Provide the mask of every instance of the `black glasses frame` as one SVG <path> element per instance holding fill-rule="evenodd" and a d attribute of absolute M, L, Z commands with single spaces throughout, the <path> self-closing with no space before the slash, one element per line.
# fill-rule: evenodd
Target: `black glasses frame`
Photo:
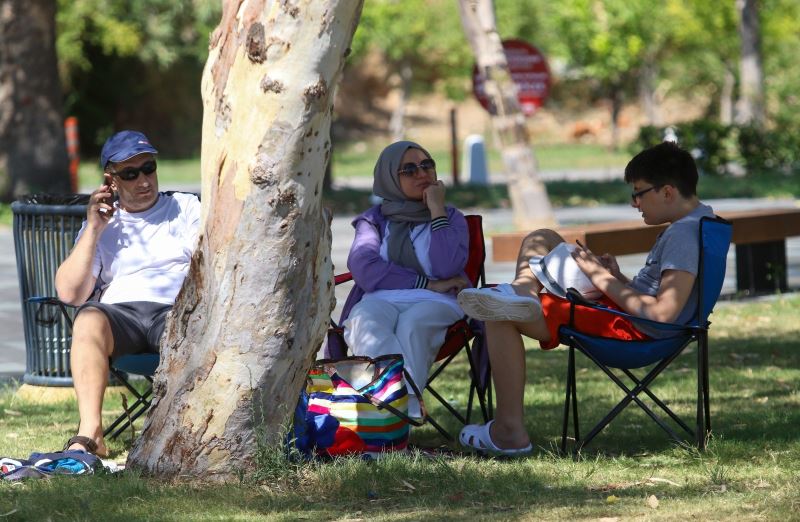
<path fill-rule="evenodd" d="M 636 192 L 631 192 L 631 201 L 635 202 L 639 199 L 645 194 L 653 190 L 658 190 L 663 187 L 660 185 L 654 185 Z"/>
<path fill-rule="evenodd" d="M 150 160 L 137 167 L 128 167 L 118 172 L 112 170 L 112 174 L 117 176 L 124 181 L 132 181 L 138 178 L 140 173 L 147 175 L 153 174 L 157 169 L 157 164 L 155 160 Z"/>
<path fill-rule="evenodd" d="M 404 176 L 410 177 L 416 175 L 416 174 L 420 168 L 427 173 L 431 170 L 435 171 L 436 167 L 435 161 L 432 159 L 425 159 L 418 164 L 411 162 L 406 163 L 398 170 L 398 174 Z"/>

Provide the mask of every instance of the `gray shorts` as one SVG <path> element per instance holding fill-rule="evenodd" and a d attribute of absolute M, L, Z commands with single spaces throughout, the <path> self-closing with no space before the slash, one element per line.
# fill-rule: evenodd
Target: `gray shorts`
<path fill-rule="evenodd" d="M 110 304 L 92 301 L 82 304 L 75 315 L 87 308 L 95 308 L 101 311 L 108 317 L 112 332 L 114 343 L 114 347 L 111 358 L 115 359 L 123 355 L 146 353 L 159 353 L 159 342 L 165 327 L 166 314 L 172 309 L 172 305 L 145 301 L 140 301 Z"/>

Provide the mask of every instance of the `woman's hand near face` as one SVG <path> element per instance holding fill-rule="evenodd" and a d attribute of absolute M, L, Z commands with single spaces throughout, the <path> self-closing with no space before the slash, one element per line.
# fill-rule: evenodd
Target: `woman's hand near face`
<path fill-rule="evenodd" d="M 427 187 L 423 192 L 423 201 L 427 206 L 431 213 L 431 219 L 446 216 L 444 199 L 446 190 L 443 181 L 438 180 Z"/>

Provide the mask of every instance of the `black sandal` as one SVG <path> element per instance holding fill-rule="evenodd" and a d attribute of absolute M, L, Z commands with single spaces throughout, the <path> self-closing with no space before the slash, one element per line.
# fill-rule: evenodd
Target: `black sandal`
<path fill-rule="evenodd" d="M 92 454 L 96 454 L 98 447 L 97 443 L 92 439 L 85 436 L 77 435 L 70 438 L 65 445 L 63 451 L 66 451 L 70 446 L 74 444 L 78 444 L 84 446 L 86 453 Z"/>

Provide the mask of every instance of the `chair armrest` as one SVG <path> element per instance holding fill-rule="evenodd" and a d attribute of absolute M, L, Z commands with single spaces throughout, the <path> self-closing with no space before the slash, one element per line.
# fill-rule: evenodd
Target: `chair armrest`
<path fill-rule="evenodd" d="M 353 273 L 347 272 L 346 273 L 338 274 L 334 276 L 335 286 L 343 283 L 351 281 L 353 279 L 352 274 Z"/>
<path fill-rule="evenodd" d="M 49 325 L 55 322 L 55 318 L 45 319 L 42 315 L 45 306 L 55 306 L 59 308 L 71 331 L 73 323 L 72 319 L 67 311 L 67 307 L 75 309 L 76 306 L 65 303 L 56 297 L 52 296 L 33 296 L 26 299 L 28 303 L 39 305 L 35 315 L 35 320 L 41 324 Z"/>
<path fill-rule="evenodd" d="M 599 303 L 590 300 L 581 295 L 575 288 L 568 288 L 566 296 L 568 301 L 574 306 L 581 306 L 598 310 L 629 319 L 634 323 L 638 322 L 654 328 L 666 331 L 702 330 L 703 328 L 696 325 L 669 323 L 656 321 L 649 319 L 633 315 L 626 312 L 609 308 Z"/>

